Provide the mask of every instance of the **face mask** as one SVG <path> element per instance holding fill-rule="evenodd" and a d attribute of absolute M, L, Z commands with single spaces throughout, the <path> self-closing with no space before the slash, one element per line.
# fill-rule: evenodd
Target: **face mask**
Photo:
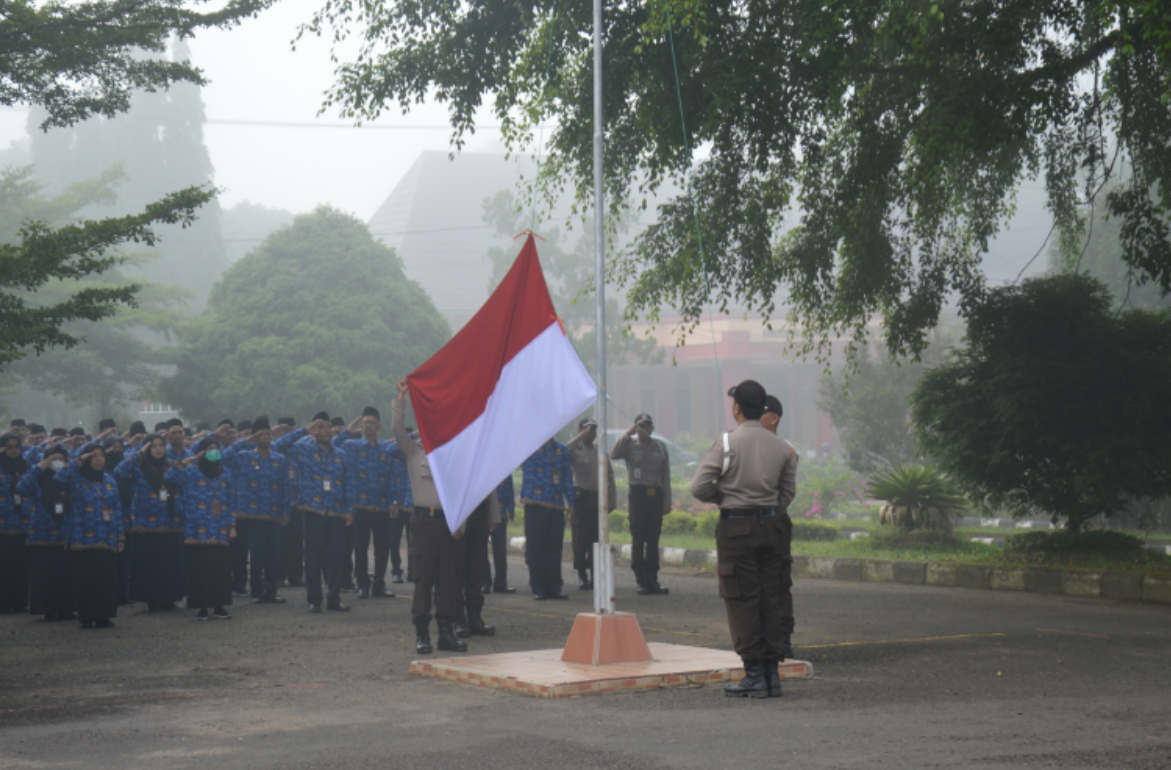
<path fill-rule="evenodd" d="M 213 450 L 215 449 L 206 451 L 204 458 L 213 463 L 221 460 L 221 454 L 219 450 Z"/>
<path fill-rule="evenodd" d="M 55 472 L 62 470 L 66 464 L 64 461 L 59 460 L 55 460 L 50 463 L 50 468 Z"/>

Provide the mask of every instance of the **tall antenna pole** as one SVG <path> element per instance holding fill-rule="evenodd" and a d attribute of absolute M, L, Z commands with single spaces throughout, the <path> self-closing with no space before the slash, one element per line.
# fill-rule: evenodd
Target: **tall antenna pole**
<path fill-rule="evenodd" d="M 610 544 L 608 520 L 608 484 L 606 459 L 608 451 L 606 408 L 606 385 L 607 381 L 605 319 L 605 257 L 603 139 L 603 87 L 602 0 L 593 0 L 594 125 L 594 197 L 596 268 L 597 403 L 596 407 L 598 468 L 598 522 L 599 542 L 594 548 L 594 610 L 601 614 L 614 613 L 614 583 L 613 556 Z"/>

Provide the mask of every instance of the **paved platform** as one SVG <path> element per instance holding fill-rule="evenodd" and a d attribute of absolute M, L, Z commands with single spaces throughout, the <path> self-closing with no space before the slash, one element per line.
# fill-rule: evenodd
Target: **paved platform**
<path fill-rule="evenodd" d="M 586 665 L 561 661 L 563 649 L 556 649 L 412 661 L 409 673 L 549 698 L 710 684 L 722 684 L 743 678 L 743 671 L 739 657 L 730 651 L 661 643 L 649 643 L 653 661 L 604 665 Z M 785 679 L 806 678 L 813 676 L 812 663 L 790 660 L 780 665 L 780 676 Z"/>

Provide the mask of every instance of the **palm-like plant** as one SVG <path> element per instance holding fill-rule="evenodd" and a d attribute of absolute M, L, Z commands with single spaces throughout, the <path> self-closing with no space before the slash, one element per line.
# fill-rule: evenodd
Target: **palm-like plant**
<path fill-rule="evenodd" d="M 953 517 L 958 515 L 968 504 L 966 499 L 947 476 L 932 466 L 919 466 L 903 465 L 897 468 L 880 473 L 871 479 L 870 492 L 875 499 L 886 501 L 879 513 L 879 522 L 909 529 L 951 529 Z"/>

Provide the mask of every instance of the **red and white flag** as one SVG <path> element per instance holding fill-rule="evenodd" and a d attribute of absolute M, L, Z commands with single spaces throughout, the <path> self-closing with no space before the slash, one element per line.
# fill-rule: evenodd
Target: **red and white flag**
<path fill-rule="evenodd" d="M 555 311 L 538 258 L 534 237 L 530 233 L 512 268 L 482 308 L 452 340 L 407 378 L 412 406 L 449 527 L 455 531 L 499 483 L 568 422 L 588 408 L 596 399 L 596 386 L 572 346 Z"/>

